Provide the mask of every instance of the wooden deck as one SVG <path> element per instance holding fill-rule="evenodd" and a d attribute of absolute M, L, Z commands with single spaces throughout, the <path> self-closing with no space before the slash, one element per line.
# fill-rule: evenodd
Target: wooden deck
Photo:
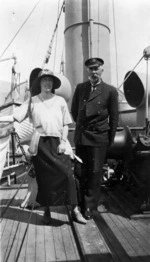
<path fill-rule="evenodd" d="M 48 226 L 43 225 L 42 220 L 43 212 L 43 208 L 39 208 L 32 211 L 20 208 L 20 204 L 26 195 L 27 185 L 23 184 L 22 189 L 17 192 L 19 185 L 5 186 L 0 186 L 1 206 L 1 262 L 47 262 L 62 261 L 60 262 L 70 261 L 74 262 L 81 261 L 95 262 L 104 261 L 126 262 L 131 261 L 139 261 L 150 262 L 150 213 L 140 214 L 136 214 L 137 204 L 137 198 L 131 200 L 130 192 L 123 193 L 120 187 L 111 190 L 106 188 L 103 189 L 103 201 L 107 208 L 107 212 L 95 212 L 92 220 L 88 221 L 87 225 L 82 225 L 72 221 L 68 207 L 50 207 L 52 220 L 52 224 Z"/>

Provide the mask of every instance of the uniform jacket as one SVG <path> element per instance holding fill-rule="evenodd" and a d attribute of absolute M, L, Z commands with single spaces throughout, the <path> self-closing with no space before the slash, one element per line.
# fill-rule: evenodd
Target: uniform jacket
<path fill-rule="evenodd" d="M 73 119 L 76 123 L 74 141 L 76 145 L 100 146 L 104 144 L 110 144 L 113 142 L 115 135 L 118 123 L 118 94 L 116 88 L 107 84 L 102 81 L 97 87 L 95 91 L 91 93 L 91 86 L 90 81 L 88 81 L 77 85 L 74 94 L 72 101 L 71 110 L 72 115 Z"/>

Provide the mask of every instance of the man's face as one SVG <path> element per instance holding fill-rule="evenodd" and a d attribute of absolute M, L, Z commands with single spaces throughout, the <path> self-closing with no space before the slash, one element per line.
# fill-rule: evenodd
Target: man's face
<path fill-rule="evenodd" d="M 89 78 L 90 81 L 94 84 L 95 84 L 100 81 L 102 73 L 103 73 L 103 69 L 104 70 L 102 65 L 98 66 L 87 67 L 87 71 Z"/>

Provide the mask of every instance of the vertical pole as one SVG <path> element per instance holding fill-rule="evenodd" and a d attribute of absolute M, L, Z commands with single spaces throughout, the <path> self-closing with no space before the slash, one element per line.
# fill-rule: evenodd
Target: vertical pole
<path fill-rule="evenodd" d="M 7 150 L 7 167 L 9 167 L 10 163 L 9 165 L 10 159 L 10 142 L 9 142 Z"/>
<path fill-rule="evenodd" d="M 148 135 L 149 121 L 149 106 L 148 99 L 149 97 L 148 92 L 149 94 L 148 89 L 148 57 L 146 60 L 146 135 Z"/>
<path fill-rule="evenodd" d="M 9 174 L 7 177 L 7 184 L 9 187 L 11 183 L 10 176 Z"/>
<path fill-rule="evenodd" d="M 14 133 L 12 131 L 11 135 L 12 145 L 12 155 L 13 161 L 13 165 L 15 165 L 15 150 L 14 137 Z"/>
<path fill-rule="evenodd" d="M 91 0 L 88 0 L 88 18 L 89 26 L 88 39 L 89 45 L 88 43 L 89 49 L 89 58 L 93 57 L 93 21 L 91 11 Z"/>

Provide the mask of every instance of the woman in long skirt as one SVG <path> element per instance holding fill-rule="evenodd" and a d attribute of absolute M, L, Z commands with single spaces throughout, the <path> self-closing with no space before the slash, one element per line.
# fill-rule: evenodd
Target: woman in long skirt
<path fill-rule="evenodd" d="M 78 208 L 77 192 L 71 166 L 71 159 L 67 152 L 68 138 L 68 127 L 72 120 L 65 99 L 55 94 L 55 90 L 61 85 L 60 79 L 53 74 L 49 69 L 39 70 L 38 77 L 32 81 L 31 92 L 31 98 L 23 103 L 13 115 L 6 117 L 1 117 L 0 121 L 9 121 L 11 122 L 16 121 L 20 122 L 29 116 L 35 128 L 30 142 L 29 152 L 32 157 L 34 167 L 38 186 L 37 202 L 38 202 L 43 206 L 45 206 L 44 223 L 48 224 L 50 221 L 50 217 L 49 206 L 72 205 L 72 215 L 73 219 L 80 223 L 86 224 L 87 220 L 83 217 Z M 32 78 L 36 69 L 31 72 L 30 78 Z"/>

